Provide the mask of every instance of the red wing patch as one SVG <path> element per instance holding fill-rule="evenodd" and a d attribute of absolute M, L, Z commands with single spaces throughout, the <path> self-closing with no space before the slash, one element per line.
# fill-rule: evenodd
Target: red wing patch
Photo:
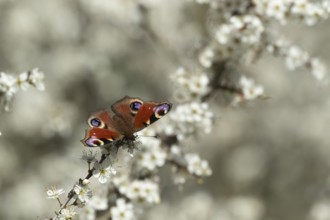
<path fill-rule="evenodd" d="M 86 134 L 84 139 L 80 141 L 83 143 L 83 144 L 89 147 L 99 147 L 108 144 L 121 137 L 123 135 L 121 135 L 117 132 L 101 128 L 93 128 L 89 130 L 86 130 Z"/>

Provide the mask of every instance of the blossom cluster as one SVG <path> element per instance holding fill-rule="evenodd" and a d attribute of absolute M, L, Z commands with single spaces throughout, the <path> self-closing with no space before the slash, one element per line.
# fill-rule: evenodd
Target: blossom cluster
<path fill-rule="evenodd" d="M 212 128 L 213 120 L 213 113 L 209 109 L 208 103 L 193 102 L 185 104 L 182 104 L 177 107 L 169 117 L 170 123 L 166 125 L 164 132 L 168 135 L 176 135 L 179 140 L 182 140 L 188 136 L 194 135 L 198 132 L 202 131 L 205 133 L 210 133 Z"/>
<path fill-rule="evenodd" d="M 259 85 L 256 85 L 253 79 L 247 78 L 246 76 L 242 75 L 239 80 L 239 88 L 241 88 L 241 93 L 238 93 L 234 98 L 232 102 L 234 105 L 243 101 L 248 100 L 253 100 L 257 98 L 262 97 L 264 94 L 264 90 L 263 86 Z"/>
<path fill-rule="evenodd" d="M 179 67 L 172 75 L 171 73 L 171 78 L 175 86 L 181 88 L 178 90 L 176 90 L 174 96 L 180 101 L 196 100 L 200 99 L 203 95 L 207 94 L 209 90 L 209 77 L 205 74 L 207 73 L 202 73 L 198 71 L 189 71 L 183 67 Z M 206 58 L 200 58 L 206 60 L 203 62 L 208 62 Z"/>
<path fill-rule="evenodd" d="M 317 24 L 319 22 L 328 18 L 330 13 L 330 6 L 329 1 L 325 0 L 318 1 L 300 0 L 290 0 L 284 1 L 270 0 L 272 1 L 264 0 L 255 0 L 254 2 L 256 9 L 257 13 L 265 17 L 269 18 L 273 18 L 284 24 L 289 20 L 296 20 L 310 26 Z"/>
<path fill-rule="evenodd" d="M 233 16 L 228 19 L 228 23 L 223 24 L 218 27 L 215 34 L 215 37 L 219 45 L 216 48 L 218 59 L 233 59 L 238 58 L 243 55 L 245 51 L 254 49 L 260 42 L 264 31 L 264 27 L 261 22 L 260 18 L 255 15 L 244 15 L 240 16 Z"/>
<path fill-rule="evenodd" d="M 276 0 L 234 1 L 226 0 L 211 0 L 207 1 L 196 1 L 199 3 L 205 3 L 209 5 L 210 23 L 210 35 L 211 39 L 201 51 L 198 58 L 201 66 L 209 70 L 215 62 L 233 62 L 238 65 L 243 61 L 247 63 L 255 62 L 258 59 L 265 53 L 270 53 L 276 57 L 283 57 L 289 70 L 295 70 L 298 68 L 303 67 L 310 72 L 317 80 L 324 80 L 326 77 L 326 66 L 317 58 L 310 56 L 309 53 L 285 39 L 274 30 L 275 26 L 287 25 L 289 21 L 293 21 L 298 20 L 309 26 L 314 25 L 323 20 L 329 17 L 330 2 L 326 0 L 319 1 L 297 0 L 280 1 Z M 230 83 L 235 85 L 235 82 Z"/>
<path fill-rule="evenodd" d="M 160 167 L 161 167 L 165 164 L 167 155 L 165 150 L 161 148 L 161 141 L 158 139 L 149 137 L 143 138 L 143 137 L 139 139 L 142 143 L 142 144 L 137 156 L 137 165 L 139 169 L 145 169 L 149 171 L 153 171 Z"/>
<path fill-rule="evenodd" d="M 278 39 L 267 46 L 267 52 L 268 52 L 276 56 L 280 56 L 284 58 L 287 68 L 292 71 L 297 69 L 303 67 L 309 70 L 316 79 L 321 80 L 325 78 L 326 76 L 326 68 L 324 64 L 317 58 L 311 57 L 307 52 L 302 50 L 302 49 L 295 45 L 293 45 L 289 42 L 283 39 Z"/>
<path fill-rule="evenodd" d="M 5 111 L 9 111 L 11 102 L 13 99 L 16 93 L 20 90 L 24 91 L 28 89 L 28 88 L 32 86 L 41 91 L 45 89 L 43 78 L 44 80 L 44 74 L 37 68 L 34 69 L 26 72 L 21 73 L 17 76 L 16 77 L 10 74 L 7 74 L 3 72 L 0 73 L 0 105 L 3 106 Z"/>
<path fill-rule="evenodd" d="M 190 153 L 191 154 L 186 154 L 185 157 L 187 164 L 187 168 L 189 172 L 189 173 L 194 174 L 198 176 L 210 176 L 212 173 L 212 171 L 209 166 L 208 161 L 204 160 L 201 159 L 198 154 L 194 154 Z"/>
<path fill-rule="evenodd" d="M 169 76 L 175 86 L 174 95 L 177 102 L 171 113 L 155 125 L 142 131 L 137 139 L 140 143 L 133 141 L 120 140 L 103 149 L 100 155 L 89 152 L 85 152 L 82 159 L 88 163 L 88 173 L 86 177 L 79 180 L 69 192 L 67 201 L 63 204 L 59 198 L 63 190 L 52 189 L 47 191 L 48 197 L 59 201 L 61 207 L 54 219 L 71 219 L 77 212 L 71 207 L 78 206 L 84 206 L 84 216 L 80 219 L 94 219 L 97 211 L 106 211 L 110 219 L 132 220 L 136 218 L 139 208 L 160 203 L 159 177 L 158 170 L 167 165 L 173 167 L 174 172 L 173 179 L 175 183 L 184 183 L 188 177 L 199 179 L 212 175 L 212 171 L 207 160 L 202 159 L 197 153 L 192 153 L 187 149 L 185 141 L 191 137 L 195 137 L 202 133 L 211 133 L 215 118 L 210 106 L 210 98 L 218 91 L 225 91 L 231 94 L 230 102 L 235 104 L 256 99 L 264 96 L 264 88 L 253 79 L 240 72 L 239 67 L 243 61 L 253 62 L 266 52 L 284 58 L 288 69 L 295 70 L 303 66 L 312 73 L 315 78 L 322 80 L 326 74 L 325 67 L 317 58 L 313 58 L 305 51 L 274 34 L 269 25 L 274 19 L 281 25 L 286 24 L 289 19 L 294 20 L 301 19 L 305 25 L 313 25 L 329 16 L 329 5 L 326 0 L 319 3 L 305 0 L 272 1 L 258 0 L 247 1 L 231 0 L 196 0 L 197 3 L 206 4 L 209 8 L 211 30 L 208 42 L 200 48 L 200 52 L 193 63 L 198 65 L 179 68 Z M 128 170 L 122 171 L 117 170 L 113 165 L 116 161 L 118 150 L 127 150 L 132 157 L 123 159 L 127 164 Z M 91 176 L 95 178 L 107 189 L 99 195 L 92 193 L 89 180 Z"/>
<path fill-rule="evenodd" d="M 119 187 L 119 189 L 120 193 L 130 199 L 133 203 L 141 205 L 154 204 L 160 203 L 158 184 L 150 180 L 132 180 L 134 181 L 124 183 L 123 185 Z"/>

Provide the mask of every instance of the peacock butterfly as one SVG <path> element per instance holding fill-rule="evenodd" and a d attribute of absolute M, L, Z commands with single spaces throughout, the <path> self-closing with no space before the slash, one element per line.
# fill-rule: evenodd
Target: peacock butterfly
<path fill-rule="evenodd" d="M 145 102 L 140 99 L 126 96 L 119 100 L 112 105 L 110 109 L 98 111 L 92 114 L 88 119 L 88 123 L 91 128 L 86 131 L 85 138 L 81 141 L 85 146 L 92 147 L 100 147 L 114 141 L 123 139 L 128 140 L 135 140 L 135 133 L 143 129 L 164 116 L 171 110 L 172 105 L 173 104 L 167 101 L 161 102 Z"/>

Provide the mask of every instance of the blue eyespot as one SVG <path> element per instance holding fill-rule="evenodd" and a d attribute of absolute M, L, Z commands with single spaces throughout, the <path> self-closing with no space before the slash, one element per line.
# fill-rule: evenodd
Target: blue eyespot
<path fill-rule="evenodd" d="M 134 112 L 136 112 L 141 108 L 142 104 L 142 103 L 138 101 L 135 101 L 131 103 L 130 106 L 131 110 Z"/>
<path fill-rule="evenodd" d="M 164 104 L 162 104 L 157 107 L 155 111 L 155 114 L 156 118 L 160 118 L 164 116 L 164 115 L 168 113 L 171 108 L 171 105 L 170 105 L 166 103 Z"/>
<path fill-rule="evenodd" d="M 91 126 L 96 127 L 100 127 L 102 123 L 101 122 L 100 120 L 96 118 L 92 118 L 90 121 Z"/>
<path fill-rule="evenodd" d="M 87 146 L 92 147 L 97 147 L 105 144 L 104 143 L 102 140 L 101 140 L 95 137 L 90 137 L 92 138 L 87 139 L 85 142 Z"/>

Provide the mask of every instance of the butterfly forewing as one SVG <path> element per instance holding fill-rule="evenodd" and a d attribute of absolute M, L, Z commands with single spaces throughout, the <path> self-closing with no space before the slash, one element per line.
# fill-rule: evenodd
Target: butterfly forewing
<path fill-rule="evenodd" d="M 145 102 L 141 107 L 138 112 L 135 118 L 134 125 L 134 133 L 141 130 L 146 127 L 158 120 L 169 112 L 171 108 L 172 104 L 168 102 L 159 103 L 153 102 Z"/>

